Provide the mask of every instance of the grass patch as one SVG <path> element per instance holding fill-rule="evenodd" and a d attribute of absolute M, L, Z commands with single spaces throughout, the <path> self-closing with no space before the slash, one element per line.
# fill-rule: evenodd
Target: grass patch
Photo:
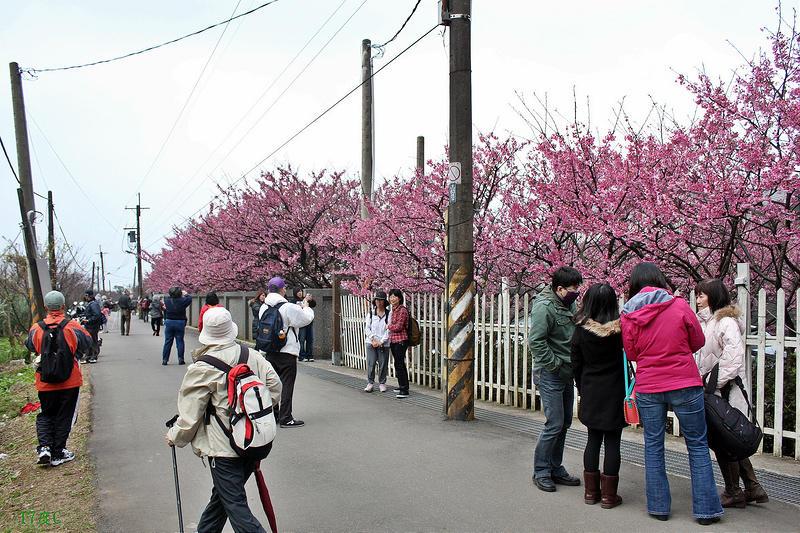
<path fill-rule="evenodd" d="M 22 344 L 22 340 L 15 336 L 13 342 L 8 338 L 0 338 L 0 364 L 5 364 L 12 360 L 19 359 L 25 359 L 28 354 L 28 350 Z"/>
<path fill-rule="evenodd" d="M 3 504 L 0 514 L 0 533 L 37 532 L 96 532 L 96 521 L 94 515 L 94 469 L 86 451 L 90 425 L 90 409 L 91 387 L 88 373 L 84 373 L 84 385 L 81 389 L 78 417 L 68 443 L 68 448 L 76 454 L 75 460 L 57 467 L 45 467 L 36 464 L 35 450 L 37 443 L 35 421 L 39 410 L 20 415 L 18 410 L 29 401 L 39 401 L 33 382 L 33 367 L 0 365 L 0 400 L 3 410 L 0 432 L 0 453 L 8 456 L 0 460 L 0 500 Z"/>

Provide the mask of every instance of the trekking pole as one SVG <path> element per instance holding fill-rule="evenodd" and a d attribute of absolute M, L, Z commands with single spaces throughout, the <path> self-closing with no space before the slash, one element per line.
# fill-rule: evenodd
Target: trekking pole
<path fill-rule="evenodd" d="M 175 446 L 170 446 L 172 453 L 172 457 L 176 494 L 179 525 L 180 533 L 184 533 L 181 504 L 178 473 L 177 466 Z M 166 427 L 171 428 L 177 420 L 179 415 L 176 414 L 175 416 L 166 422 Z"/>

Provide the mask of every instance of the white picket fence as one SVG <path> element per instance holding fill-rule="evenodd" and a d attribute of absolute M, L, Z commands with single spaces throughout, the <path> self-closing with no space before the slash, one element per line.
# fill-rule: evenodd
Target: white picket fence
<path fill-rule="evenodd" d="M 755 329 L 745 339 L 747 353 L 751 354 L 748 367 L 749 395 L 758 421 L 774 456 L 789 456 L 800 461 L 798 394 L 800 378 L 796 370 L 796 355 L 799 343 L 796 331 L 787 329 L 784 318 L 787 303 L 783 289 L 778 291 L 774 302 L 767 302 L 767 292 L 762 289 L 758 294 L 756 305 L 757 324 Z M 496 295 L 476 295 L 474 388 L 476 399 L 527 409 L 541 410 L 541 404 L 531 376 L 532 360 L 528 350 L 528 317 L 532 302 L 531 296 L 511 294 L 507 290 Z M 409 379 L 417 385 L 442 391 L 442 376 L 446 330 L 444 321 L 445 305 L 444 295 L 414 294 L 407 296 L 407 306 L 420 325 L 423 335 L 423 342 L 410 350 Z M 345 366 L 366 371 L 364 323 L 369 303 L 367 298 L 352 296 L 342 296 L 342 361 Z M 752 304 L 748 290 L 749 281 L 747 265 L 739 264 L 739 303 L 748 318 Z M 679 436 L 678 420 L 669 412 L 671 432 Z M 784 412 L 794 411 L 794 420 L 785 419 Z M 795 324 L 800 324 L 800 306 L 795 305 L 797 317 Z M 689 295 L 690 304 L 694 305 L 694 294 Z M 790 368 L 795 369 L 793 379 L 787 381 L 791 376 Z M 390 374 L 394 375 L 394 366 L 390 364 Z M 751 331 L 749 320 L 746 331 Z"/>

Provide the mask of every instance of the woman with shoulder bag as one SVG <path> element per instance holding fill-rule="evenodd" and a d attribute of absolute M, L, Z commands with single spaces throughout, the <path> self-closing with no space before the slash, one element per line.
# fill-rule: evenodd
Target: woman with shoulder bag
<path fill-rule="evenodd" d="M 587 427 L 588 437 L 583 459 L 584 467 L 585 504 L 595 504 L 601 501 L 601 508 L 610 509 L 622 503 L 622 499 L 617 493 L 621 460 L 620 445 L 623 428 L 627 426 L 624 415 L 623 402 L 625 396 L 623 354 L 619 307 L 614 289 L 608 283 L 596 283 L 590 287 L 583 298 L 582 305 L 575 316 L 576 327 L 571 342 L 571 364 L 578 393 L 581 399 L 578 410 L 578 418 Z M 601 444 L 604 448 L 603 472 L 598 471 Z"/>
<path fill-rule="evenodd" d="M 696 353 L 696 360 L 701 376 L 708 375 L 718 363 L 719 371 L 716 394 L 723 397 L 722 390 L 728 383 L 728 400 L 731 406 L 747 415 L 748 405 L 740 388 L 733 382 L 738 376 L 746 388 L 745 351 L 742 335 L 744 324 L 740 308 L 736 305 L 732 305 L 729 292 L 720 280 L 713 279 L 700 282 L 695 289 L 698 310 L 697 315 L 706 339 L 705 345 Z M 718 455 L 717 461 L 725 483 L 725 490 L 719 495 L 723 507 L 745 508 L 747 502 L 765 503 L 770 500 L 757 479 L 749 458 L 733 462 L 726 461 Z M 739 485 L 740 475 L 745 484 L 744 492 Z"/>

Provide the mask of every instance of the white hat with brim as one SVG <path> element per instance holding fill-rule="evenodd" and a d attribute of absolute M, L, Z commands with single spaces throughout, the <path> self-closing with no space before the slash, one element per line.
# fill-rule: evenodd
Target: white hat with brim
<path fill-rule="evenodd" d="M 238 327 L 232 320 L 232 316 L 227 309 L 220 307 L 214 307 L 207 310 L 203 316 L 203 328 L 199 336 L 199 342 L 205 345 L 218 345 L 227 344 L 234 341 L 237 337 L 238 333 Z"/>

